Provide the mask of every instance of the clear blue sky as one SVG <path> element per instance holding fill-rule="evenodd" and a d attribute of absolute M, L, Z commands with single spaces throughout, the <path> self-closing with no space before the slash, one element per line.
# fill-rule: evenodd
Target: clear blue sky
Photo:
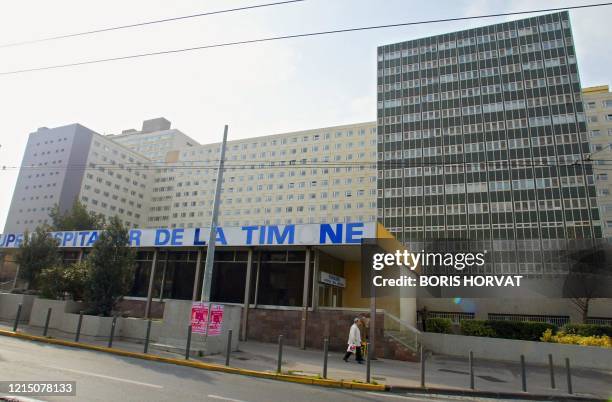
<path fill-rule="evenodd" d="M 224 123 L 230 124 L 229 138 L 234 139 L 375 119 L 375 52 L 378 45 L 521 18 L 487 19 L 456 23 L 444 23 L 328 36 L 210 50 L 9 76 L 0 76 L 0 112 L 2 124 L 0 134 L 0 165 L 20 165 L 28 134 L 42 126 L 52 127 L 78 122 L 100 133 L 117 133 L 126 128 L 140 128 L 142 120 L 162 116 L 172 121 L 173 125 L 203 143 L 219 141 Z M 189 20 L 14 48 L 0 48 L 0 71 L 8 70 L 236 40 L 341 28 L 592 3 L 580 0 L 568 1 L 445 0 L 429 1 L 375 0 L 308 0 L 301 3 Z M 36 1 L 0 2 L 0 42 L 4 43 L 187 14 L 268 2 L 273 0 L 221 1 L 108 0 L 103 2 L 75 0 Z M 612 7 L 571 12 L 583 86 L 609 84 L 610 48 Z M 4 225 L 17 175 L 16 171 L 0 172 L 0 229 Z"/>

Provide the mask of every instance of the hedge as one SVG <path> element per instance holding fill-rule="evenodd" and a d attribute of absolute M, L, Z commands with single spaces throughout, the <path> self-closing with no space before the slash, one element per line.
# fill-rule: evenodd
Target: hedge
<path fill-rule="evenodd" d="M 605 336 L 612 337 L 612 326 L 608 325 L 582 324 L 566 324 L 562 329 L 565 334 L 579 335 L 584 337 L 599 336 Z"/>
<path fill-rule="evenodd" d="M 429 332 L 449 334 L 453 333 L 452 332 L 452 320 L 445 318 L 429 318 L 425 320 L 426 326 L 426 331 Z"/>
<path fill-rule="evenodd" d="M 464 335 L 489 337 L 522 340 L 539 341 L 545 331 L 549 328 L 554 334 L 558 328 L 553 324 L 533 322 L 486 320 L 482 321 L 478 320 L 463 320 L 461 323 L 461 333 Z"/>

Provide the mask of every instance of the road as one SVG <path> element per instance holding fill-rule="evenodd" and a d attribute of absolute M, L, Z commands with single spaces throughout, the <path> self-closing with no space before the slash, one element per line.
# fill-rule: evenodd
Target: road
<path fill-rule="evenodd" d="M 339 402 L 358 401 L 362 402 L 377 401 L 399 402 L 426 401 L 486 401 L 490 399 L 482 399 L 440 396 L 409 395 L 343 390 L 297 384 L 224 373 L 220 373 L 156 362 L 27 341 L 4 337 L 0 337 L 0 381 L 76 381 L 77 396 L 68 397 L 31 396 L 34 400 L 55 401 L 204 401 L 218 402 L 329 401 Z"/>

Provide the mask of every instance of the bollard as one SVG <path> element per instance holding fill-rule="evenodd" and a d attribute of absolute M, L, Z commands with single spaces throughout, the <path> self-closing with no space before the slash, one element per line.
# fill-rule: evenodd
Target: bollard
<path fill-rule="evenodd" d="M 549 354 L 548 356 L 549 368 L 550 372 L 550 376 L 551 388 L 554 389 L 556 388 L 555 382 L 554 369 L 553 362 L 553 358 L 552 354 Z"/>
<path fill-rule="evenodd" d="M 327 374 L 328 356 L 329 338 L 325 338 L 324 341 L 324 348 L 323 371 L 323 379 L 327 379 Z"/>
<path fill-rule="evenodd" d="M 113 341 L 114 337 L 115 330 L 117 318 L 116 314 L 113 318 L 112 322 L 110 335 L 109 337 L 108 348 L 112 348 Z"/>
<path fill-rule="evenodd" d="M 227 341 L 226 354 L 225 365 L 228 366 L 230 365 L 231 343 L 232 345 L 232 329 L 229 329 L 228 332 L 228 337 Z"/>
<path fill-rule="evenodd" d="M 423 346 L 421 343 L 420 348 L 420 379 L 421 387 L 424 388 L 425 386 L 425 356 Z"/>
<path fill-rule="evenodd" d="M 189 360 L 190 355 L 190 351 L 192 332 L 192 326 L 190 325 L 189 324 L 188 329 L 187 340 L 185 354 L 185 360 Z"/>
<path fill-rule="evenodd" d="M 474 390 L 475 388 L 474 369 L 474 364 L 473 351 L 470 351 L 469 354 L 469 365 L 470 385 L 470 389 Z"/>
<path fill-rule="evenodd" d="M 52 308 L 50 307 L 49 306 L 47 313 L 44 329 L 43 334 L 44 337 L 46 337 L 48 333 L 48 329 L 52 312 Z"/>
<path fill-rule="evenodd" d="M 569 358 L 566 358 L 565 360 L 566 366 L 567 384 L 568 394 L 573 394 L 572 383 L 571 379 L 570 362 Z"/>
<path fill-rule="evenodd" d="M 525 359 L 524 355 L 520 355 L 521 370 L 522 390 L 523 392 L 527 392 L 526 372 L 525 363 Z"/>
<path fill-rule="evenodd" d="M 147 323 L 146 338 L 145 336 L 144 351 L 143 351 L 146 355 L 148 352 L 149 343 L 150 337 L 150 333 L 151 329 L 152 321 L 150 318 Z"/>
<path fill-rule="evenodd" d="M 82 324 L 83 318 L 83 311 L 80 311 L 79 316 L 76 332 L 75 338 L 75 342 L 79 342 Z"/>
<path fill-rule="evenodd" d="M 19 322 L 22 309 L 22 305 L 21 302 L 18 306 L 13 328 L 13 332 L 16 332 L 18 327 L 18 324 Z"/>
<path fill-rule="evenodd" d="M 283 335 L 279 335 L 278 340 L 278 354 L 277 369 L 277 373 L 281 373 L 282 365 L 283 342 Z"/>
<path fill-rule="evenodd" d="M 371 355 L 369 347 L 370 347 L 370 342 L 366 343 L 367 356 L 366 363 L 366 383 L 370 383 L 371 377 Z"/>

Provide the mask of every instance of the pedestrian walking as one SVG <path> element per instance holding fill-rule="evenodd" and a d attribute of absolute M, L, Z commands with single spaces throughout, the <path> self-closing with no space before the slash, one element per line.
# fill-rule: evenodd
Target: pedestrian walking
<path fill-rule="evenodd" d="M 343 359 L 346 363 L 353 352 L 354 352 L 356 356 L 356 360 L 359 364 L 363 364 L 363 359 L 361 353 L 361 335 L 360 331 L 359 326 L 360 319 L 355 317 L 354 322 L 349 331 L 348 346 L 347 351 Z"/>

